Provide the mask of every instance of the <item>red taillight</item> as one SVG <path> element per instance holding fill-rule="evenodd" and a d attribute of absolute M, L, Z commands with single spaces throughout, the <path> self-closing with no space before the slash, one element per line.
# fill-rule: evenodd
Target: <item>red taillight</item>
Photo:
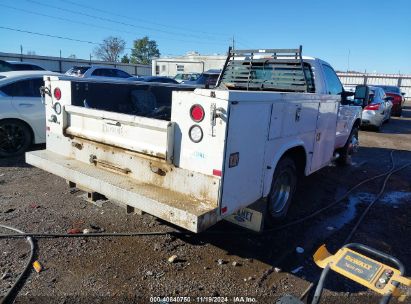
<path fill-rule="evenodd" d="M 190 110 L 190 115 L 192 119 L 196 122 L 201 122 L 204 118 L 205 113 L 203 108 L 201 105 L 195 104 L 197 105 L 193 105 Z"/>
<path fill-rule="evenodd" d="M 395 95 L 393 101 L 396 103 L 401 103 L 402 101 L 402 97 L 398 95 Z"/>
<path fill-rule="evenodd" d="M 222 177 L 220 176 L 222 176 L 222 171 L 221 170 L 213 169 L 213 175 L 218 176 Z"/>
<path fill-rule="evenodd" d="M 62 95 L 61 92 L 62 91 L 58 88 L 55 88 L 54 91 L 54 95 L 55 99 L 60 100 Z"/>
<path fill-rule="evenodd" d="M 394 98 L 393 99 L 392 102 L 395 103 L 401 103 L 402 101 L 402 96 L 397 94 L 389 94 L 389 93 L 385 95 L 389 96 Z"/>
<path fill-rule="evenodd" d="M 379 110 L 380 104 L 371 104 L 367 106 L 363 109 L 368 110 Z"/>

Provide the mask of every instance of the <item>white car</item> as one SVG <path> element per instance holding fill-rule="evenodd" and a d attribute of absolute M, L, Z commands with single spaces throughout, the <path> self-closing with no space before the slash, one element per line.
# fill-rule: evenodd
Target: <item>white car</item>
<path fill-rule="evenodd" d="M 120 69 L 108 66 L 74 66 L 65 73 L 66 75 L 84 78 L 89 78 L 112 79 L 127 79 L 132 80 L 133 76 L 126 72 Z"/>
<path fill-rule="evenodd" d="M 0 73 L 0 157 L 11 156 L 22 154 L 32 144 L 45 143 L 46 135 L 45 109 L 41 100 L 40 87 L 44 85 L 43 75 L 60 75 L 49 71 L 14 71 L 8 72 Z"/>
<path fill-rule="evenodd" d="M 362 114 L 362 126 L 373 126 L 378 132 L 381 128 L 383 123 L 390 120 L 391 116 L 391 112 L 393 105 L 392 101 L 392 97 L 386 95 L 384 90 L 379 87 L 369 86 L 369 96 L 367 105 L 364 108 Z"/>

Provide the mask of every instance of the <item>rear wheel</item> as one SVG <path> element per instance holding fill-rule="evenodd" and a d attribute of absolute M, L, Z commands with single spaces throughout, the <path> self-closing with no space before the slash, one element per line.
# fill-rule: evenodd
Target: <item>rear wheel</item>
<path fill-rule="evenodd" d="M 376 132 L 380 132 L 382 127 L 383 122 L 379 123 L 381 124 L 375 126 L 375 130 Z"/>
<path fill-rule="evenodd" d="M 7 157 L 19 155 L 25 152 L 32 143 L 32 136 L 31 131 L 27 125 L 17 120 L 4 120 L 0 122 L 0 157 Z"/>
<path fill-rule="evenodd" d="M 358 151 L 359 144 L 358 127 L 353 127 L 353 128 L 347 141 L 345 145 L 339 152 L 340 152 L 340 156 L 337 161 L 339 164 L 344 165 L 351 165 L 352 161 L 352 155 Z"/>
<path fill-rule="evenodd" d="M 288 157 L 283 157 L 279 162 L 276 167 L 274 174 L 270 193 L 267 199 L 267 208 L 266 219 L 269 224 L 273 224 L 286 216 L 289 207 L 294 195 L 296 189 L 297 181 L 297 172 L 295 163 L 292 159 Z"/>
<path fill-rule="evenodd" d="M 392 115 L 392 111 L 390 111 L 389 115 L 386 121 L 387 123 L 390 122 L 391 117 Z"/>

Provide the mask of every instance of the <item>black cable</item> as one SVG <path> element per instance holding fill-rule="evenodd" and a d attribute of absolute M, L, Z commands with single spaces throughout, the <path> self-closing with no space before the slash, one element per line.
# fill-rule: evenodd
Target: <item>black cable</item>
<path fill-rule="evenodd" d="M 34 233 L 4 234 L 0 234 L 0 239 L 7 238 L 21 238 L 25 237 L 42 238 L 63 238 L 96 237 L 124 237 L 147 236 L 171 235 L 175 234 L 176 235 L 183 234 L 187 234 L 190 232 L 174 231 L 167 231 L 165 232 L 131 232 L 123 233 L 125 232 L 115 233 L 78 233 L 74 234 L 62 233 Z"/>
<path fill-rule="evenodd" d="M 30 255 L 26 265 L 23 271 L 22 271 L 17 279 L 10 289 L 8 290 L 4 296 L 0 301 L 0 304 L 5 304 L 10 302 L 13 295 L 18 289 L 19 285 L 22 281 L 25 276 L 30 270 L 31 264 L 34 257 L 34 252 L 35 248 L 33 240 L 30 236 L 26 236 L 26 239 L 30 246 Z M 18 233 L 24 234 L 24 232 L 18 229 L 8 226 L 0 224 L 0 227 L 6 229 L 14 231 Z"/>
<path fill-rule="evenodd" d="M 373 205 L 380 199 L 382 195 L 385 191 L 386 185 L 389 179 L 392 175 L 393 174 L 407 167 L 411 166 L 411 163 L 409 163 L 404 165 L 399 168 L 392 171 L 388 174 L 384 180 L 383 185 L 380 191 L 374 199 L 367 207 L 363 212 L 360 217 L 359 219 L 343 243 L 344 244 L 345 244 L 349 243 L 351 239 L 366 216 Z"/>
<path fill-rule="evenodd" d="M 368 178 L 357 184 L 344 193 L 344 195 L 332 203 L 306 216 L 288 223 L 271 229 L 266 230 L 265 232 L 269 232 L 278 231 L 295 225 L 305 221 L 308 219 L 312 218 L 321 213 L 333 207 L 338 204 L 344 200 L 355 190 L 362 185 L 373 180 L 374 180 L 391 173 L 394 169 L 395 164 L 394 161 L 393 156 L 394 150 L 392 150 L 390 154 L 391 164 L 391 168 L 387 171 L 384 173 L 375 176 L 370 178 Z"/>
<path fill-rule="evenodd" d="M 385 178 L 382 186 L 379 192 L 372 202 L 371 202 L 363 212 L 345 240 L 344 239 L 343 245 L 348 243 L 351 239 L 366 216 L 371 208 L 381 197 L 385 190 L 388 181 L 393 174 L 402 170 L 407 167 L 411 166 L 411 163 L 405 164 L 399 168 L 395 169 L 395 163 L 393 158 L 393 154 L 395 150 L 392 150 L 390 154 L 391 161 L 392 165 L 388 173 L 384 173 L 383 175 L 387 174 Z M 315 293 L 312 304 L 317 304 L 320 299 L 323 287 L 326 276 L 329 270 L 329 265 L 327 265 L 326 269 L 324 269 L 317 284 L 310 285 L 304 293 L 306 294 L 316 285 L 317 285 Z M 347 193 L 351 191 L 358 186 L 353 187 L 355 188 L 350 189 Z M 375 179 L 376 177 L 372 178 Z"/>
<path fill-rule="evenodd" d="M 17 229 L 8 226 L 0 225 L 1 227 L 18 232 L 18 234 L 0 234 L 0 238 L 20 238 L 25 237 L 30 242 L 31 248 L 31 255 L 28 263 L 16 282 L 6 294 L 7 297 L 14 291 L 30 267 L 32 259 L 34 255 L 34 244 L 31 237 L 38 238 L 57 238 L 102 237 L 119 237 L 142 236 L 174 235 L 182 235 L 193 234 L 190 232 L 177 231 L 155 232 L 139 232 L 117 233 L 90 233 L 86 234 L 82 233 L 76 234 L 64 234 L 42 233 L 25 233 Z M 390 154 L 392 165 L 391 169 L 386 172 L 365 180 L 359 183 L 346 192 L 342 197 L 331 204 L 298 220 L 292 222 L 268 231 L 277 231 L 297 224 L 311 218 L 328 209 L 334 206 L 343 200 L 353 191 L 365 183 L 378 178 L 382 176 L 387 175 L 384 181 L 383 186 L 376 198 L 363 213 L 361 217 L 348 237 L 351 237 L 362 221 L 369 210 L 382 194 L 389 179 L 393 174 L 411 165 L 411 162 L 397 169 L 394 169 L 395 163 L 394 164 L 393 154 L 394 150 L 392 150 Z M 304 296 L 311 290 L 314 285 L 313 283 L 304 293 Z M 215 231 L 211 234 L 222 233 L 228 233 L 225 231 Z M 5 303 L 6 296 L 0 303 L 1 304 Z"/>

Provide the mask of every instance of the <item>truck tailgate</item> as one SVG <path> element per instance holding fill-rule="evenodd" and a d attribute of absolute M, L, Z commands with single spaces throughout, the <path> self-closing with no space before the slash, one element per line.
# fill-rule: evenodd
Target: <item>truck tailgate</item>
<path fill-rule="evenodd" d="M 173 143 L 172 137 L 174 133 L 173 127 L 173 123 L 166 121 L 124 114 L 92 109 L 76 106 L 66 105 L 65 108 L 67 115 L 65 123 L 65 134 L 83 138 L 125 149 L 134 151 L 164 159 L 171 156 L 173 149 L 167 145 Z M 170 151 L 169 155 L 166 151 Z"/>
<path fill-rule="evenodd" d="M 125 175 L 119 174 L 102 169 L 71 158 L 65 157 L 47 150 L 41 150 L 26 153 L 26 162 L 37 167 L 100 193 L 111 199 L 126 202 L 131 206 L 170 222 L 193 232 L 200 232 L 215 224 L 218 220 L 218 208 L 213 204 L 206 201 L 198 200 L 191 196 L 186 195 L 151 184 L 139 182 Z"/>

